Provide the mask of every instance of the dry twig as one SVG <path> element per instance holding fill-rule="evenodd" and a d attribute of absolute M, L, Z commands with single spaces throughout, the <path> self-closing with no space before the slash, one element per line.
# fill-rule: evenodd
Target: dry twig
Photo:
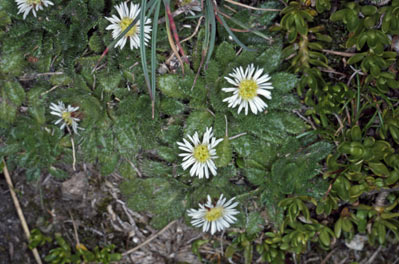
<path fill-rule="evenodd" d="M 188 37 L 181 41 L 181 43 L 185 42 L 189 40 L 195 36 L 199 30 L 199 28 L 201 24 L 202 19 L 204 19 L 204 16 L 201 16 L 198 21 L 197 25 L 192 35 Z"/>
<path fill-rule="evenodd" d="M 365 75 L 365 73 L 364 73 L 360 70 L 355 69 L 353 66 L 350 66 L 350 68 L 354 71 L 353 73 L 348 80 L 346 84 L 348 86 L 350 85 L 351 81 L 354 77 L 356 74 L 363 75 Z"/>
<path fill-rule="evenodd" d="M 73 160 L 72 167 L 75 172 L 76 170 L 76 157 L 75 146 L 74 142 L 73 137 L 71 137 L 72 151 Z"/>
<path fill-rule="evenodd" d="M 316 126 L 315 126 L 311 120 L 305 117 L 298 112 L 300 111 L 294 110 L 293 109 L 293 113 L 297 114 L 296 115 L 302 119 L 311 126 L 313 130 L 317 130 Z"/>
<path fill-rule="evenodd" d="M 282 11 L 281 9 L 277 9 L 261 8 L 253 7 L 242 3 L 231 0 L 227 0 L 225 1 L 234 5 L 240 6 L 248 9 L 263 11 L 273 11 L 278 12 Z"/>
<path fill-rule="evenodd" d="M 368 261 L 363 263 L 368 264 L 374 263 L 374 261 L 376 257 L 382 249 L 382 248 L 381 244 L 378 248 L 368 260 Z"/>
<path fill-rule="evenodd" d="M 338 135 L 340 132 L 344 127 L 343 123 L 340 118 L 335 112 L 334 115 L 336 118 L 339 124 L 339 128 L 338 129 L 335 133 L 334 136 L 338 136 Z"/>
<path fill-rule="evenodd" d="M 336 252 L 337 248 L 334 248 L 333 250 L 328 253 L 326 257 L 322 260 L 321 264 L 326 264 L 329 258 Z"/>
<path fill-rule="evenodd" d="M 340 56 L 347 57 L 351 57 L 357 54 L 355 53 L 343 52 L 331 50 L 322 49 L 323 52 L 326 53 Z"/>
<path fill-rule="evenodd" d="M 339 72 L 335 71 L 334 69 L 320 68 L 319 67 L 320 71 L 324 72 L 331 73 L 346 77 L 346 74 Z"/>
<path fill-rule="evenodd" d="M 45 94 L 49 93 L 59 87 L 60 87 L 60 85 L 56 85 L 54 86 L 48 90 L 42 93 L 41 92 L 41 96 L 45 95 Z"/>
<path fill-rule="evenodd" d="M 126 158 L 126 160 L 130 165 L 136 172 L 137 174 L 140 178 L 143 177 L 142 174 L 138 168 L 137 168 L 133 162 Z"/>
<path fill-rule="evenodd" d="M 151 242 L 154 239 L 171 227 L 171 226 L 177 222 L 177 220 L 175 220 L 171 222 L 161 230 L 157 233 L 152 236 L 144 242 L 134 248 L 127 251 L 121 254 L 124 256 L 128 255 L 139 249 L 144 246 Z"/>
<path fill-rule="evenodd" d="M 81 245 L 80 242 L 77 230 L 77 227 L 72 215 L 73 214 L 69 211 L 68 211 L 71 218 L 71 221 L 73 226 L 75 239 L 76 243 L 76 247 L 80 246 Z"/>
<path fill-rule="evenodd" d="M 198 21 L 197 25 L 193 33 L 193 34 L 181 41 L 181 43 L 185 42 L 191 39 L 192 38 L 198 33 L 200 25 L 201 25 L 202 19 L 204 19 L 204 16 L 201 16 Z M 172 53 L 169 58 L 164 62 L 168 65 L 169 65 L 171 61 L 175 56 L 176 58 L 175 53 Z"/>
<path fill-rule="evenodd" d="M 28 81 L 33 80 L 39 77 L 48 76 L 57 75 L 61 75 L 65 73 L 63 72 L 48 72 L 44 73 L 39 73 L 31 75 L 24 75 L 18 79 L 21 81 Z"/>
<path fill-rule="evenodd" d="M 229 140 L 232 140 L 245 135 L 248 133 L 244 132 L 239 134 L 238 134 L 234 136 L 229 137 Z"/>

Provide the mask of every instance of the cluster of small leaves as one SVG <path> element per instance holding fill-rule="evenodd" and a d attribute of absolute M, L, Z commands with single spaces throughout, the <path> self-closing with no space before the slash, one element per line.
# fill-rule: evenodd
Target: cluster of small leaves
<path fill-rule="evenodd" d="M 96 247 L 93 251 L 89 251 L 85 246 L 81 244 L 77 244 L 75 250 L 73 251 L 68 243 L 59 233 L 55 233 L 54 236 L 56 247 L 50 250 L 48 254 L 44 259 L 47 263 L 55 264 L 72 263 L 80 263 L 84 262 L 91 263 L 102 263 L 106 264 L 116 262 L 114 261 L 119 261 L 122 257 L 120 253 L 113 253 L 116 246 L 112 244 L 106 246 L 102 248 Z M 31 233 L 29 244 L 29 248 L 31 249 L 51 243 L 54 239 L 41 233 L 38 229 L 33 229 Z"/>
<path fill-rule="evenodd" d="M 399 178 L 399 156 L 389 142 L 382 140 L 376 140 L 372 137 L 362 137 L 362 132 L 359 126 L 355 126 L 346 132 L 347 140 L 343 141 L 338 147 L 338 153 L 328 156 L 327 161 L 330 172 L 326 172 L 328 176 L 334 179 L 332 185 L 331 194 L 338 197 L 342 200 L 347 201 L 353 204 L 358 201 L 364 193 L 371 192 L 378 190 L 383 193 L 388 190 L 396 188 Z M 389 212 L 396 208 L 397 202 L 394 195 L 389 195 L 388 200 L 390 205 L 381 204 L 376 201 L 372 206 L 361 203 L 355 206 L 341 208 L 340 218 L 335 222 L 335 232 L 337 237 L 340 237 L 341 229 L 348 237 L 353 237 L 355 230 L 353 224 L 356 224 L 358 232 L 368 234 L 370 243 L 374 243 L 377 237 L 379 243 L 383 244 L 386 239 L 386 233 L 385 229 L 388 228 L 398 238 L 397 218 L 399 213 Z M 348 156 L 344 163 L 337 159 L 342 155 Z M 373 223 L 366 229 L 366 223 Z M 332 173 L 339 171 L 339 175 Z"/>
<path fill-rule="evenodd" d="M 326 34 L 320 34 L 326 28 L 322 25 L 311 26 L 317 16 L 324 11 L 329 9 L 331 5 L 326 3 L 324 8 L 320 8 L 320 5 L 309 6 L 310 1 L 291 1 L 287 7 L 282 11 L 283 16 L 280 23 L 273 27 L 274 30 L 285 30 L 287 34 L 287 39 L 290 44 L 284 50 L 284 58 L 291 58 L 291 69 L 296 72 L 302 72 L 303 76 L 298 86 L 298 94 L 305 97 L 305 103 L 312 108 L 307 111 L 307 115 L 311 115 L 316 124 L 321 124 L 326 128 L 332 123 L 327 116 L 336 113 L 342 113 L 343 109 L 356 94 L 348 86 L 353 83 L 331 83 L 327 81 L 320 68 L 331 71 L 328 59 L 323 53 L 327 44 L 331 42 L 332 38 Z M 341 21 L 345 24 L 349 34 L 345 44 L 346 48 L 356 47 L 358 53 L 352 54 L 348 61 L 349 65 L 359 63 L 362 74 L 366 74 L 363 87 L 375 94 L 380 96 L 399 86 L 395 75 L 395 71 L 389 70 L 389 66 L 396 61 L 397 52 L 388 50 L 391 42 L 388 36 L 397 32 L 398 1 L 392 1 L 391 5 L 379 8 L 373 5 L 365 5 L 353 2 L 343 4 L 338 11 L 334 12 L 330 18 L 332 22 Z"/>
<path fill-rule="evenodd" d="M 305 252 L 309 242 L 317 242 L 321 248 L 328 249 L 334 240 L 342 237 L 350 240 L 357 234 L 367 235 L 369 243 L 373 245 L 377 242 L 384 245 L 387 241 L 395 241 L 399 240 L 398 219 L 399 215 L 398 208 L 398 196 L 389 192 L 396 189 L 399 178 L 398 168 L 399 162 L 398 155 L 387 141 L 380 140 L 375 141 L 373 137 L 363 138 L 359 127 L 355 126 L 346 132 L 346 139 L 338 147 L 338 151 L 334 154 L 329 155 L 327 159 L 327 165 L 329 169 L 324 175 L 331 180 L 329 190 L 319 200 L 309 196 L 296 196 L 282 200 L 279 205 L 286 212 L 283 224 L 276 231 L 266 233 L 266 237 L 261 244 L 257 244 L 257 250 L 265 261 L 273 263 L 283 263 L 286 251 L 294 252 L 298 254 Z M 370 200 L 366 199 L 365 195 L 372 195 L 377 194 L 374 203 L 370 204 Z M 339 212 L 338 217 L 333 221 L 328 220 L 334 212 Z M 342 159 L 343 155 L 347 156 L 347 159 Z"/>
<path fill-rule="evenodd" d="M 399 14 L 398 10 L 399 6 L 399 1 L 392 1 L 392 5 L 379 8 L 373 5 L 363 5 L 353 2 L 347 3 L 344 8 L 334 13 L 331 17 L 331 21 L 342 21 L 345 25 L 350 34 L 345 44 L 347 48 L 355 46 L 358 52 L 348 60 L 348 64 L 353 64 L 360 63 L 360 67 L 363 72 L 368 74 L 364 81 L 367 85 L 367 88 L 378 94 L 383 93 L 387 93 L 389 89 L 399 87 L 399 83 L 396 79 L 395 73 L 387 70 L 390 65 L 396 61 L 397 53 L 394 51 L 387 51 L 386 47 L 392 43 L 388 36 L 390 34 L 397 34 L 399 26 L 398 22 Z"/>

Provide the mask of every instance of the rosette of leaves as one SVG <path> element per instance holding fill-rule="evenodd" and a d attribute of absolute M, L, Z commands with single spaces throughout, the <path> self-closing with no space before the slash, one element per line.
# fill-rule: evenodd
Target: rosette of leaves
<path fill-rule="evenodd" d="M 399 1 L 397 0 L 393 0 L 391 4 L 392 5 L 385 6 L 381 8 L 381 13 L 384 13 L 384 16 L 382 22 L 381 28 L 384 33 L 397 34 L 399 33 L 399 22 L 398 24 L 399 18 Z"/>
<path fill-rule="evenodd" d="M 392 194 L 387 200 L 387 204 L 380 205 L 377 203 L 372 206 L 361 204 L 357 207 L 355 221 L 358 231 L 362 233 L 367 233 L 369 242 L 372 246 L 377 242 L 380 244 L 384 244 L 387 240 L 392 239 L 399 239 L 399 231 L 397 227 L 399 224 L 398 199 Z M 336 229 L 339 230 L 341 224 L 342 228 L 345 232 L 343 223 L 338 223 L 339 219 L 336 224 Z"/>
<path fill-rule="evenodd" d="M 342 112 L 342 106 L 353 98 L 355 94 L 349 87 L 343 83 L 337 83 L 335 84 L 327 83 L 323 89 L 319 89 L 316 85 L 312 85 L 317 83 L 317 81 L 311 81 L 312 84 L 306 92 L 304 101 L 307 105 L 313 107 L 305 112 L 307 115 L 311 115 L 313 119 L 317 124 L 321 124 L 325 127 L 328 127 L 328 120 L 327 116 L 335 113 L 338 114 Z M 313 78 L 312 74 L 302 78 L 307 79 Z"/>
<path fill-rule="evenodd" d="M 279 232 L 266 232 L 264 233 L 266 238 L 262 241 L 262 243 L 257 245 L 256 249 L 257 251 L 261 256 L 263 261 L 266 261 L 270 263 L 284 263 L 285 261 L 285 250 L 287 249 L 281 248 L 282 240 L 281 233 Z"/>
<path fill-rule="evenodd" d="M 395 109 L 385 109 L 382 114 L 383 122 L 380 127 L 378 132 L 380 137 L 385 140 L 389 138 L 389 136 L 393 139 L 396 144 L 399 144 L 399 108 Z"/>
<path fill-rule="evenodd" d="M 363 192 L 381 188 L 386 188 L 395 184 L 399 179 L 398 167 L 399 165 L 399 156 L 388 142 L 383 140 L 376 140 L 372 137 L 362 137 L 362 132 L 359 126 L 355 126 L 346 132 L 346 136 L 347 140 L 341 143 L 338 147 L 338 152 L 332 155 L 327 158 L 327 163 L 330 172 L 336 172 L 330 175 L 336 179 L 334 179 L 332 192 L 337 195 L 343 200 L 352 201 L 356 201 Z M 347 163 L 341 163 L 338 159 L 340 155 L 346 155 L 347 159 Z"/>
<path fill-rule="evenodd" d="M 299 254 L 303 253 L 307 248 L 310 241 L 314 242 L 319 241 L 320 245 L 325 248 L 328 248 L 330 244 L 332 238 L 334 238 L 334 234 L 331 229 L 319 223 L 314 220 L 310 222 L 305 224 L 304 224 L 299 221 L 293 222 L 289 222 L 284 223 L 284 229 L 285 234 L 282 238 L 281 248 Z"/>
<path fill-rule="evenodd" d="M 389 195 L 383 199 L 385 203 L 385 199 L 388 200 L 386 205 L 377 202 L 372 206 L 367 205 L 362 203 L 355 206 L 345 207 L 341 210 L 339 218 L 334 224 L 334 233 L 337 238 L 344 236 L 351 240 L 356 233 L 367 234 L 369 243 L 373 245 L 377 242 L 380 244 L 384 244 L 389 239 L 399 239 L 398 225 L 399 221 L 398 220 L 399 214 L 397 211 L 398 200 L 395 195 Z M 380 195 L 375 199 L 378 200 Z"/>
<path fill-rule="evenodd" d="M 399 87 L 394 72 L 386 71 L 390 65 L 396 61 L 397 54 L 393 51 L 385 50 L 392 43 L 387 34 L 391 29 L 391 20 L 398 15 L 396 10 L 399 2 L 395 1 L 390 7 L 378 8 L 372 5 L 363 5 L 354 2 L 346 3 L 344 8 L 332 14 L 330 19 L 333 21 L 341 21 L 345 24 L 347 29 L 350 33 L 346 44 L 347 49 L 355 45 L 359 52 L 348 60 L 348 64 L 360 63 L 361 70 L 365 73 L 370 73 L 364 81 L 377 91 L 375 93 L 386 93 L 391 89 Z M 392 22 L 392 28 L 395 32 L 396 22 Z M 388 19 L 384 17 L 388 14 Z M 386 21 L 381 24 L 380 21 Z"/>

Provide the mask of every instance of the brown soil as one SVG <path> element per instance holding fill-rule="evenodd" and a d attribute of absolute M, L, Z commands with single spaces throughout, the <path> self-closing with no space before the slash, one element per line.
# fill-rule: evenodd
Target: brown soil
<path fill-rule="evenodd" d="M 116 174 L 104 178 L 99 176 L 94 169 L 90 168 L 76 173 L 71 173 L 72 177 L 67 180 L 57 180 L 49 175 L 45 175 L 37 182 L 27 182 L 23 172 L 10 172 L 21 206 L 30 229 L 37 228 L 45 235 L 53 237 L 55 232 L 61 233 L 64 239 L 73 247 L 77 243 L 74 233 L 73 222 L 77 226 L 79 242 L 89 249 L 93 249 L 97 246 L 102 247 L 111 244 L 116 245 L 116 251 L 122 253 L 141 244 L 158 232 L 148 225 L 148 216 L 134 212 L 127 208 L 119 196 L 118 184 L 122 179 Z M 130 254 L 124 256 L 120 263 L 175 263 L 185 261 L 189 263 L 199 263 L 196 256 L 191 252 L 191 241 L 202 234 L 189 228 L 177 220 L 173 225 L 146 245 Z M 0 264 L 20 263 L 35 263 L 33 256 L 28 248 L 28 244 L 21 227 L 8 187 L 2 174 L 0 174 L 0 242 Z M 55 245 L 50 243 L 38 249 L 43 259 Z"/>

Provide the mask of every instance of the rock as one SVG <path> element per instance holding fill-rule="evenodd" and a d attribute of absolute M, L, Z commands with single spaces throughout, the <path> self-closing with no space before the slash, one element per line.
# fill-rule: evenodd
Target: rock
<path fill-rule="evenodd" d="M 85 197 L 88 186 L 87 176 L 83 172 L 79 172 L 73 176 L 68 180 L 62 183 L 62 191 L 63 199 L 72 200 L 80 200 L 84 198 Z"/>
<path fill-rule="evenodd" d="M 358 234 L 356 234 L 352 240 L 348 242 L 347 240 L 345 243 L 345 244 L 348 248 L 356 250 L 362 250 L 364 246 L 364 243 L 368 240 L 367 236 Z"/>

